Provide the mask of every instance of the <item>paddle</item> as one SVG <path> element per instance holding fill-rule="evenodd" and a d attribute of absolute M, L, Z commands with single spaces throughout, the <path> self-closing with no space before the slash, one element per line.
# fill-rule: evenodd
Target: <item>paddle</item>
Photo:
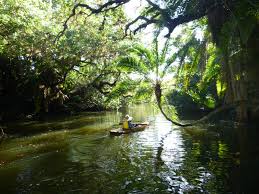
<path fill-rule="evenodd" d="M 138 125 L 149 125 L 149 122 L 144 122 L 140 123 L 133 123 L 131 124 Z M 120 122 L 119 125 L 122 125 L 122 122 Z"/>

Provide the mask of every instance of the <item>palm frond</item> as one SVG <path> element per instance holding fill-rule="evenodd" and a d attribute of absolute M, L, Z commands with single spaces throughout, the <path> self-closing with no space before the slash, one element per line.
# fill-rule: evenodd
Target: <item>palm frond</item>
<path fill-rule="evenodd" d="M 178 57 L 177 53 L 174 53 L 173 55 L 166 60 L 166 64 L 164 68 L 162 73 L 162 77 L 164 77 L 171 66 L 176 60 Z"/>
<path fill-rule="evenodd" d="M 128 50 L 128 52 L 133 53 L 143 60 L 144 61 L 145 61 L 147 67 L 148 65 L 148 68 L 153 69 L 155 67 L 156 61 L 154 54 L 153 55 L 152 51 L 141 45 L 137 44 L 138 45 L 135 45 L 131 48 Z"/>
<path fill-rule="evenodd" d="M 144 74 L 148 72 L 149 70 L 145 63 L 135 55 L 133 54 L 128 55 L 130 56 L 120 57 L 117 61 L 117 67 L 122 69 L 127 72 L 137 72 L 142 73 Z"/>
<path fill-rule="evenodd" d="M 160 55 L 160 58 L 159 62 L 160 64 L 164 64 L 166 61 L 167 56 L 170 45 L 170 39 L 168 39 L 166 40 Z"/>

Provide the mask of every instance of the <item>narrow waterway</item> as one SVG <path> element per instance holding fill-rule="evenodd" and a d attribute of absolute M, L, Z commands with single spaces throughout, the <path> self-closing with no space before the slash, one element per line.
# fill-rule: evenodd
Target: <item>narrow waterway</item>
<path fill-rule="evenodd" d="M 28 122 L 12 124 L 8 126 L 16 131 L 23 131 L 23 136 L 6 140 L 0 144 L 0 193 L 49 193 L 103 193 L 107 194 L 122 193 L 251 193 L 256 187 L 256 181 L 258 177 L 259 153 L 258 144 L 251 139 L 259 133 L 257 132 L 248 137 L 245 129 L 238 132 L 234 129 L 226 127 L 222 128 L 195 128 L 181 129 L 173 126 L 167 121 L 151 105 L 142 105 L 133 107 L 127 111 L 133 116 L 135 121 L 149 121 L 150 125 L 145 131 L 114 137 L 109 136 L 109 130 L 117 125 L 125 113 L 115 112 L 87 113 L 76 116 L 38 122 Z"/>

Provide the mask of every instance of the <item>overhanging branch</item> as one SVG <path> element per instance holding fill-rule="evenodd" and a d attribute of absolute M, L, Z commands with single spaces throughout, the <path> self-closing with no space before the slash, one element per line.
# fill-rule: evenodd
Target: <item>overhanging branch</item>
<path fill-rule="evenodd" d="M 205 16 L 211 11 L 217 7 L 222 5 L 222 2 L 218 3 L 216 0 L 213 4 L 208 3 L 204 4 L 202 3 L 198 6 L 190 13 L 186 13 L 181 15 L 176 15 L 178 16 L 173 19 L 168 9 L 164 9 L 155 3 L 150 0 L 146 0 L 149 6 L 156 10 L 156 11 L 150 14 L 154 15 L 149 17 L 142 15 L 138 16 L 138 17 L 126 25 L 125 31 L 125 35 L 127 35 L 127 32 L 131 26 L 135 24 L 139 21 L 145 21 L 136 28 L 132 31 L 134 35 L 139 31 L 146 28 L 148 25 L 155 24 L 163 25 L 164 27 L 168 28 L 168 34 L 164 37 L 169 38 L 174 29 L 179 25 L 193 21 L 201 18 Z M 56 36 L 55 42 L 62 36 L 68 27 L 68 23 L 71 18 L 76 15 L 76 10 L 80 7 L 84 8 L 90 11 L 89 16 L 95 14 L 106 12 L 110 10 L 113 10 L 129 2 L 131 0 L 111 0 L 95 8 L 88 5 L 89 4 L 79 3 L 73 7 L 72 12 L 63 25 L 63 30 Z"/>
<path fill-rule="evenodd" d="M 155 19 L 158 15 L 157 13 L 156 15 L 151 18 L 148 18 L 144 16 L 139 16 L 136 18 L 131 22 L 127 24 L 125 29 L 125 33 L 127 36 L 127 31 L 129 30 L 130 26 L 134 25 L 136 23 L 141 20 L 142 20 L 146 23 L 144 23 L 140 25 L 134 30 L 133 31 L 134 34 L 141 30 L 142 29 L 146 28 L 147 26 L 151 24 L 155 24 L 159 23 L 159 20 Z"/>
<path fill-rule="evenodd" d="M 55 42 L 64 34 L 68 27 L 68 23 L 70 19 L 76 15 L 76 10 L 80 7 L 84 8 L 90 11 L 90 14 L 87 16 L 91 16 L 91 15 L 100 13 L 110 11 L 108 10 L 113 10 L 124 4 L 128 3 L 131 0 L 111 0 L 113 1 L 108 1 L 108 2 L 101 5 L 97 8 L 94 8 L 90 6 L 87 4 L 79 3 L 74 6 L 71 13 L 67 19 L 65 21 L 63 25 L 63 30 L 60 32 L 58 34 L 54 41 Z"/>

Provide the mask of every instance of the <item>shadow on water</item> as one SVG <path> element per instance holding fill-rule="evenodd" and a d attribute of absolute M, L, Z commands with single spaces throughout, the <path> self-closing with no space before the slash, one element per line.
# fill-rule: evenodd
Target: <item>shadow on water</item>
<path fill-rule="evenodd" d="M 0 149 L 0 187 L 1 193 L 256 193 L 258 176 L 259 152 L 258 141 L 258 130 L 234 129 L 229 127 L 215 126 L 212 130 L 211 127 L 179 128 L 174 127 L 150 106 L 144 105 L 130 108 L 123 113 L 111 112 L 96 114 L 83 114 L 75 117 L 65 118 L 54 121 L 35 123 L 22 123 L 14 125 L 19 129 L 38 132 L 47 127 L 57 130 L 30 136 L 10 139 L 2 143 Z M 119 122 L 125 113 L 131 114 L 136 121 L 150 121 L 150 126 L 144 131 L 116 137 L 109 136 L 108 129 Z"/>
<path fill-rule="evenodd" d="M 48 131 L 65 130 L 83 129 L 87 128 L 90 130 L 98 130 L 103 129 L 109 127 L 113 124 L 118 122 L 119 117 L 120 113 L 118 112 L 102 112 L 98 113 L 94 112 L 96 113 L 83 113 L 79 115 L 73 116 L 68 117 L 68 116 L 60 118 L 60 117 L 53 118 L 42 120 L 44 121 L 30 121 L 14 123 L 7 123 L 8 130 L 10 130 L 10 132 L 14 134 L 18 133 L 21 135 L 28 135 L 35 134 Z"/>

